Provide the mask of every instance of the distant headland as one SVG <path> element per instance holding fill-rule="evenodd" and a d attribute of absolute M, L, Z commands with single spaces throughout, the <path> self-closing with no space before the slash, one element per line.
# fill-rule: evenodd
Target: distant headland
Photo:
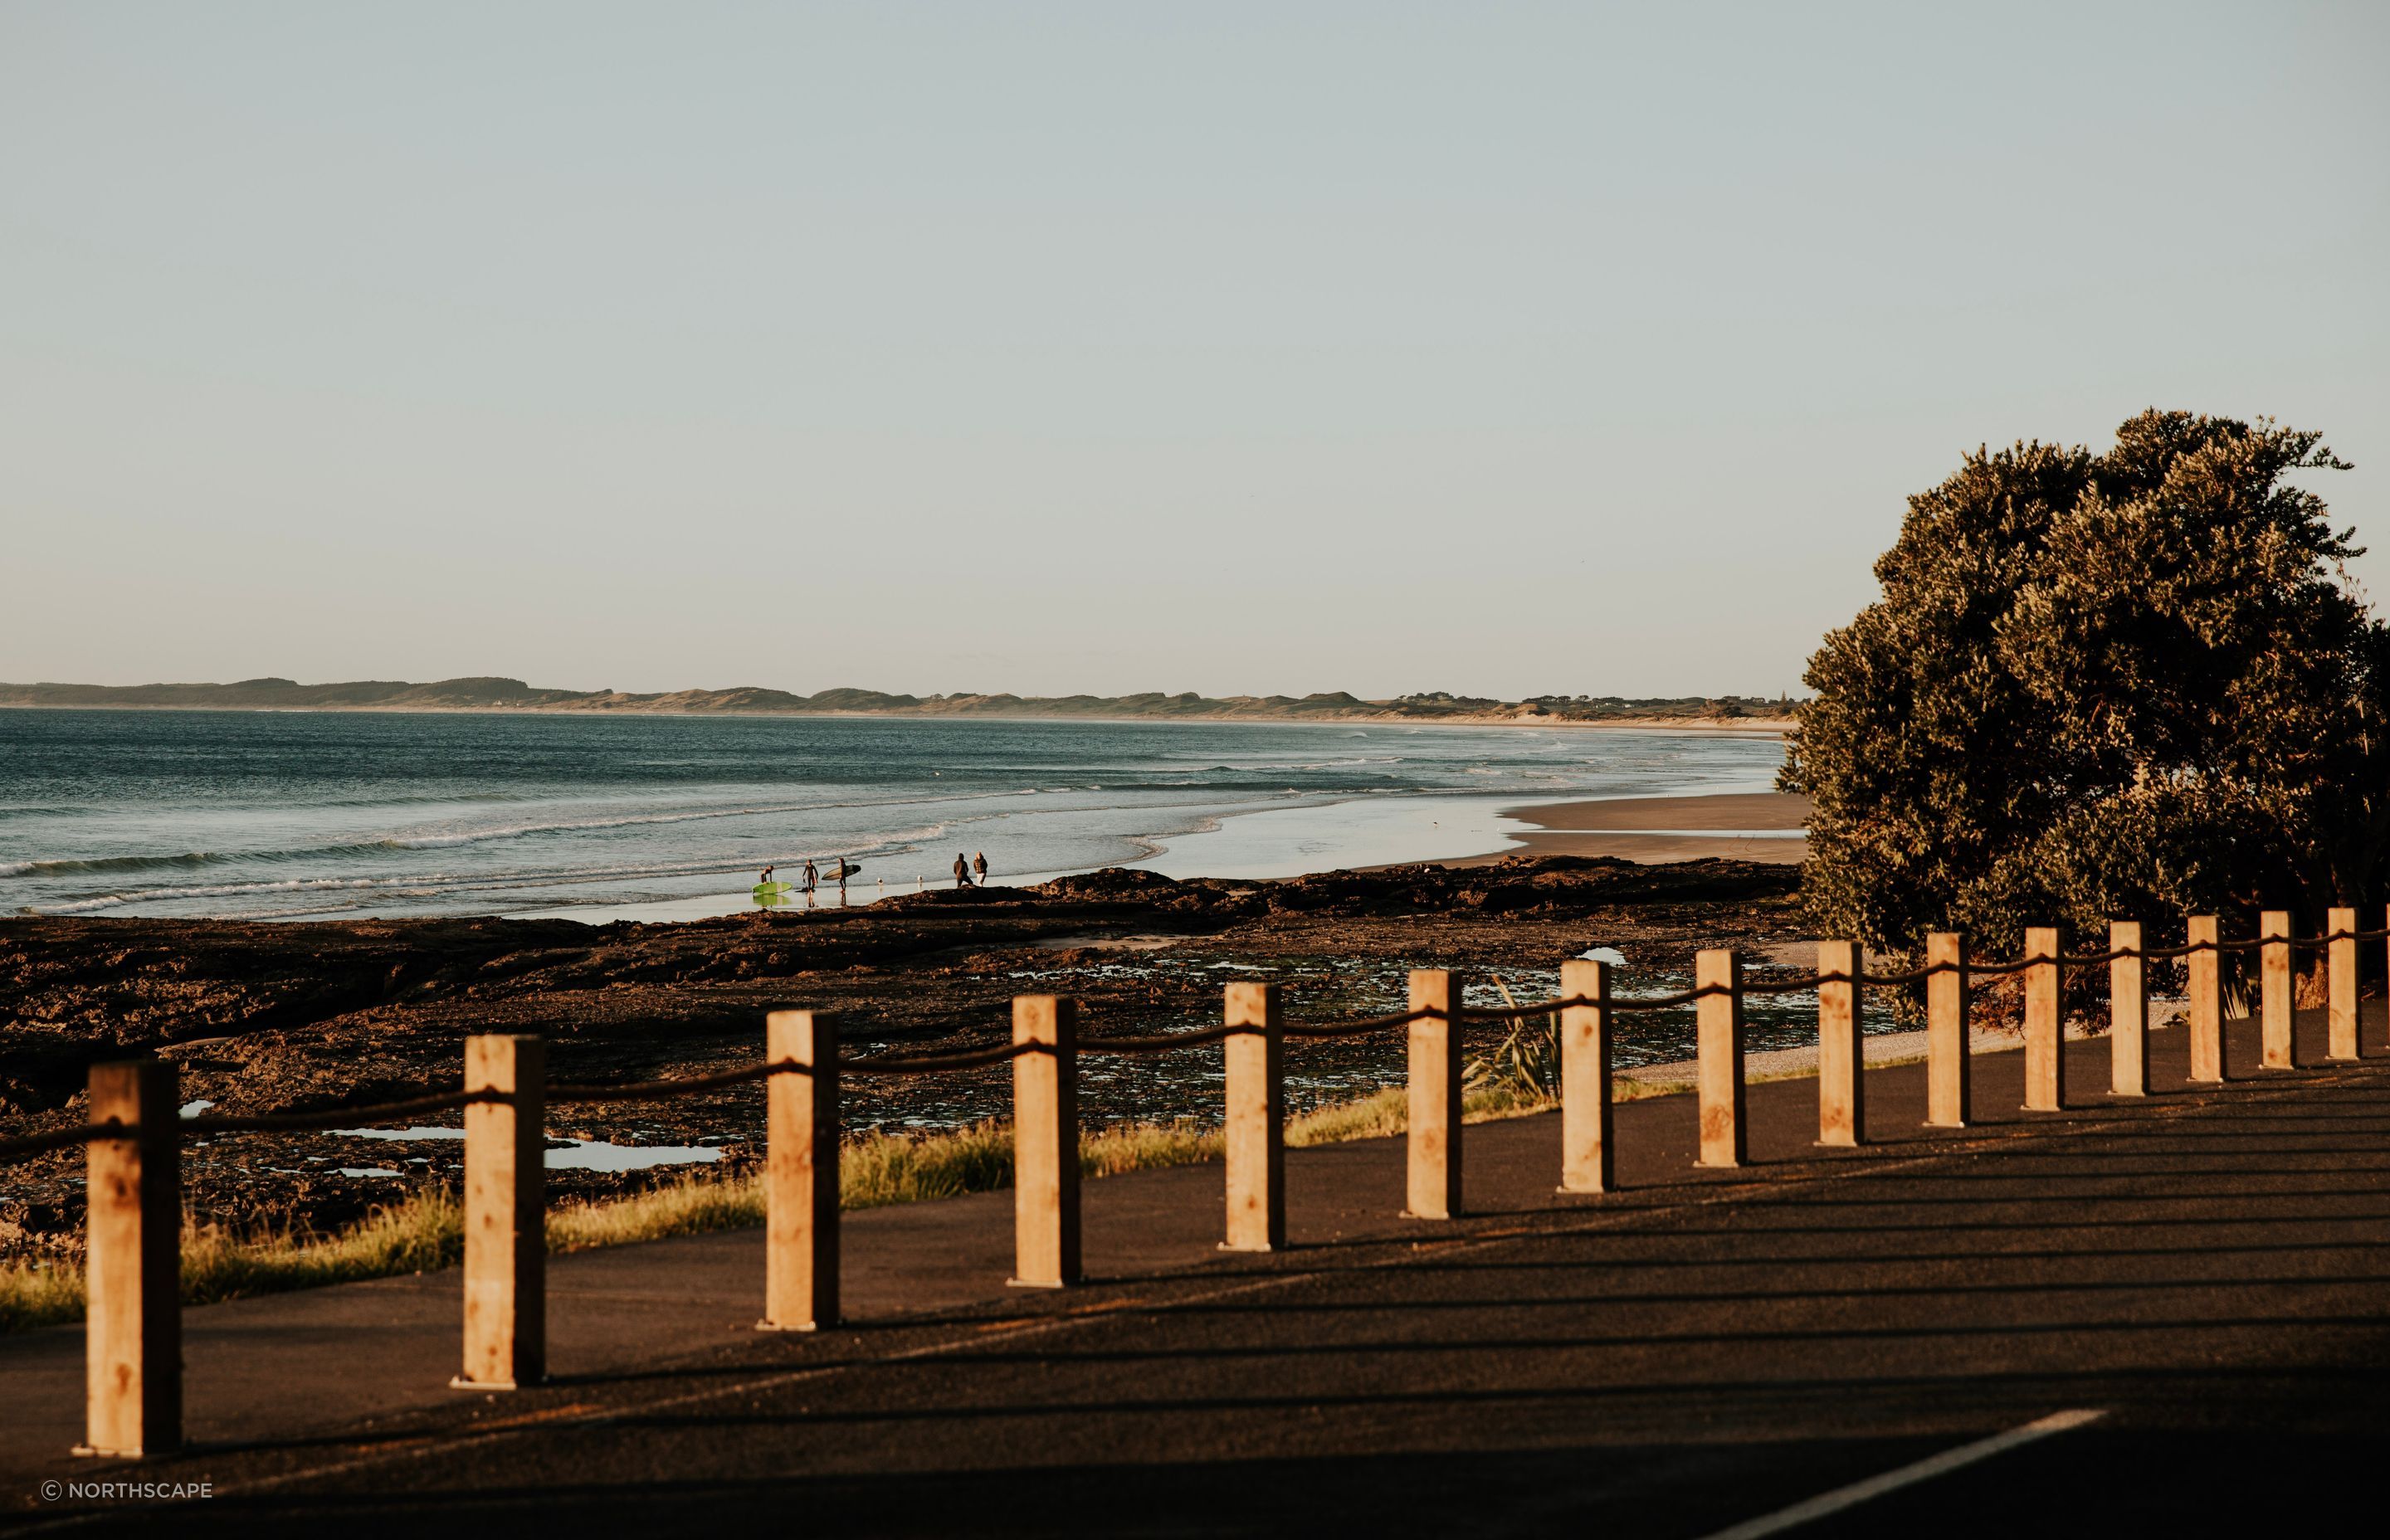
<path fill-rule="evenodd" d="M 363 681 L 305 685 L 279 676 L 225 684 L 197 683 L 104 686 L 49 683 L 0 685 L 0 706 L 64 709 L 260 710 L 1012 717 L 1206 720 L 1400 721 L 1482 725 L 1527 723 L 1776 731 L 1790 725 L 1788 702 L 1754 697 L 1638 699 L 1547 695 L 1513 701 L 1438 692 L 1372 700 L 1343 692 L 1209 698 L 1192 692 L 1051 697 L 967 693 L 919 696 L 842 687 L 807 695 L 755 687 L 650 693 L 541 688 L 507 677 L 465 677 L 429 683 Z"/>

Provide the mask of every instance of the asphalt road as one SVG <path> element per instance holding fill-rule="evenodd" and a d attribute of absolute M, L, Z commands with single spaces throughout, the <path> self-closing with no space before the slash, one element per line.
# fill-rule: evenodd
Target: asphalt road
<path fill-rule="evenodd" d="M 2390 1052 L 2377 1014 L 2364 1032 L 2371 1059 L 2194 1091 L 2181 1085 L 2180 1033 L 2159 1034 L 2152 1098 L 2106 1099 L 2104 1041 L 2072 1046 L 2070 1111 L 2020 1113 L 2020 1055 L 1976 1059 L 1978 1126 L 1956 1136 L 1917 1129 L 1922 1073 L 1913 1066 L 1870 1072 L 1870 1149 L 1814 1151 L 1814 1083 L 1754 1087 L 1753 1168 L 1694 1174 L 1686 1097 L 1621 1108 L 1628 1190 L 1596 1201 L 1549 1195 L 1557 1134 L 1547 1118 L 1471 1129 L 1472 1216 L 1447 1225 L 1326 1223 L 1399 1186 L 1395 1146 L 1350 1147 L 1295 1168 L 1299 1246 L 1267 1259 L 1202 1258 L 1176 1240 L 1078 1290 L 958 1301 L 924 1313 L 873 1307 L 859 1325 L 803 1339 L 717 1331 L 701 1346 L 661 1331 L 653 1354 L 589 1352 L 554 1385 L 509 1396 L 405 1397 L 362 1422 L 225 1439 L 141 1467 L 71 1464 L 19 1447 L 10 1480 L 211 1482 L 206 1501 L 19 1499 L 9 1527 L 173 1527 L 182 1534 L 409 1534 L 496 1527 L 579 1535 L 800 1528 L 805 1534 L 925 1535 L 1356 1532 L 1710 1536 L 2064 1412 L 2097 1418 L 1870 1496 L 1792 1533 L 1953 1535 L 2379 1526 L 2378 1454 L 2390 1435 Z M 1197 1171 L 1114 1179 L 1090 1187 L 1091 1261 L 1102 1191 L 1114 1247 L 1135 1213 L 1175 1213 L 1218 1177 Z M 970 1244 L 986 1213 L 928 1204 L 911 1217 L 921 1245 Z M 680 1242 L 624 1252 L 662 1275 Z M 2302 1021 L 2304 1049 L 2320 1058 L 2320 1023 Z M 336 1348 L 315 1378 L 339 1384 Z"/>

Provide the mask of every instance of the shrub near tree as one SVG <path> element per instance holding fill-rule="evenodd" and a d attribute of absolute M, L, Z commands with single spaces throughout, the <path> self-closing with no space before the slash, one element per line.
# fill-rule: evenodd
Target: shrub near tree
<path fill-rule="evenodd" d="M 2330 905 L 2379 900 L 2390 819 L 2390 630 L 2373 617 L 2342 564 L 2358 550 L 2297 473 L 2346 468 L 2314 434 L 2258 422 L 2152 411 L 2125 422 L 2108 452 L 2031 443 L 1972 456 L 1942 485 L 1912 497 L 1898 541 L 1875 566 L 1883 594 L 1814 655 L 1780 785 L 1814 799 L 1805 890 L 1818 923 L 1884 951 L 1915 952 L 1928 930 L 1965 929 L 1985 947 L 2014 950 L 2026 925 L 2063 923 L 2071 935 L 2104 942 L 2106 918 L 2227 913 L 2246 931 L 2256 908 L 2289 907 L 2311 931 Z"/>

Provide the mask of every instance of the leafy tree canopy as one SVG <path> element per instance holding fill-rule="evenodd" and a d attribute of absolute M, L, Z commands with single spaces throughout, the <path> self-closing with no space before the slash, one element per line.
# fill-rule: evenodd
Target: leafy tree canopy
<path fill-rule="evenodd" d="M 1780 784 L 1815 799 L 1805 890 L 1818 922 L 1880 948 L 1911 952 L 1927 930 L 1966 929 L 1989 945 L 2014 946 L 2024 925 L 2055 923 L 2104 937 L 2104 919 L 2292 907 L 2312 926 L 2329 905 L 2380 899 L 2390 790 L 2384 731 L 2390 639 L 2344 571 L 2354 530 L 2334 532 L 2323 499 L 2291 480 L 2299 471 L 2348 468 L 2310 431 L 2154 409 L 2125 422 L 2107 453 L 2032 443 L 1972 455 L 1945 483 L 1911 498 L 1898 542 L 1876 564 L 1883 597 L 1826 639 L 1805 675 L 1815 698 L 1800 708 Z"/>

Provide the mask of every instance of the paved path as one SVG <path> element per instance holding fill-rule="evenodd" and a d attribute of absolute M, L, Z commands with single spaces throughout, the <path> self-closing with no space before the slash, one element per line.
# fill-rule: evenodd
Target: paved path
<path fill-rule="evenodd" d="M 1621 1195 L 1558 1198 L 1553 1119 L 1471 1126 L 1466 1219 L 1440 1226 L 1401 1221 L 1398 1140 L 1293 1152 L 1291 1251 L 1270 1258 L 1219 1257 L 1217 1167 L 1143 1174 L 1087 1187 L 1087 1288 L 1008 1294 L 1009 1194 L 850 1215 L 847 1282 L 854 1325 L 807 1338 L 756 1335 L 761 1240 L 751 1232 L 558 1258 L 551 1276 L 554 1385 L 511 1395 L 452 1393 L 459 1285 L 453 1272 L 208 1307 L 187 1313 L 190 1454 L 134 1467 L 63 1459 L 79 1428 L 81 1334 L 72 1328 L 0 1341 L 1 1528 L 164 1519 L 155 1504 L 43 1502 L 41 1481 L 211 1481 L 215 1495 L 170 1515 L 186 1534 L 405 1533 L 476 1520 L 582 1535 L 763 1523 L 842 1534 L 1266 1533 L 1292 1527 L 1702 1536 L 2066 1411 L 2100 1418 L 1836 1514 L 1835 1532 L 2002 1534 L 2283 1517 L 2348 1489 L 2379 1508 L 2372 1470 L 2390 1424 L 2390 1056 L 2377 1006 L 2364 1032 L 2370 1061 L 2258 1077 L 2248 1023 L 2234 1023 L 2233 1086 L 2185 1088 L 2181 1031 L 2155 1034 L 2152 1098 L 2110 1102 L 2104 1040 L 2070 1046 L 2071 1110 L 2021 1112 L 2021 1054 L 1978 1057 L 1974 1130 L 1927 1136 L 1921 1065 L 1870 1072 L 1870 1149 L 1818 1151 L 1813 1081 L 1754 1086 L 1750 1169 L 1696 1172 L 1690 1097 L 1619 1108 Z M 2302 1056 L 2321 1059 L 2321 1021 L 2301 1021 Z"/>

